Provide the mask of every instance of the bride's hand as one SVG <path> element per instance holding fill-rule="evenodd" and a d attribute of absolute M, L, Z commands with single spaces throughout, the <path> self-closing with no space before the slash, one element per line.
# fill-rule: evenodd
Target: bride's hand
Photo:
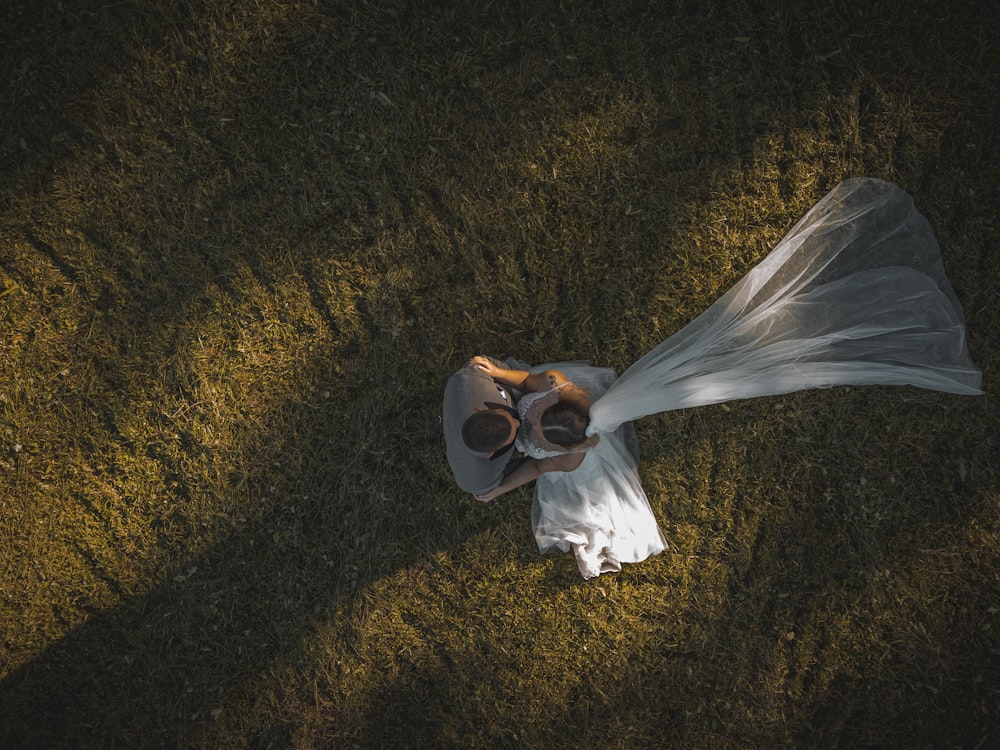
<path fill-rule="evenodd" d="M 492 377 L 496 374 L 498 368 L 487 358 L 483 356 L 475 356 L 470 360 L 468 364 L 480 370 L 486 374 Z"/>

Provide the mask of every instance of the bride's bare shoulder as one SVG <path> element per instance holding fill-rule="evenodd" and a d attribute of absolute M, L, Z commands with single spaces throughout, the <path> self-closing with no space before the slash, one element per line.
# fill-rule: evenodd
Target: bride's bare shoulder
<path fill-rule="evenodd" d="M 564 374 L 558 370 L 550 369 L 551 370 L 546 370 L 541 373 L 544 377 L 549 390 L 551 389 L 571 383 Z"/>
<path fill-rule="evenodd" d="M 536 373 L 532 373 L 525 381 L 525 389 L 532 392 L 538 392 L 552 390 L 569 382 L 565 375 L 560 371 L 552 369 L 548 369 Z"/>

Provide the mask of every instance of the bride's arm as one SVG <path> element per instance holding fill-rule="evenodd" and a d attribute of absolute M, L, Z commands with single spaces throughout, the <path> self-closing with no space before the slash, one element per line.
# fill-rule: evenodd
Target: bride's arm
<path fill-rule="evenodd" d="M 526 371 L 507 369 L 499 366 L 486 357 L 476 356 L 471 359 L 469 364 L 479 369 L 492 378 L 509 387 L 515 388 L 523 392 L 536 392 L 549 390 L 567 382 L 566 377 L 560 372 L 556 370 L 547 370 L 537 373 L 530 373 Z"/>
<path fill-rule="evenodd" d="M 488 502 L 495 498 L 532 481 L 544 473 L 552 471 L 573 471 L 581 464 L 585 456 L 585 452 L 581 452 L 540 459 L 530 459 L 519 466 L 497 487 L 486 493 L 475 495 L 478 500 Z"/>

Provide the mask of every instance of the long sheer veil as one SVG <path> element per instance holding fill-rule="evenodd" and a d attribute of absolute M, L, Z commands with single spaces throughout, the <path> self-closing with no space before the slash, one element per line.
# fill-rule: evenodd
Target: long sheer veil
<path fill-rule="evenodd" d="M 590 433 L 611 431 L 622 423 L 655 413 L 746 398 L 841 385 L 907 385 L 959 394 L 981 394 L 981 374 L 968 355 L 962 308 L 944 272 L 937 241 L 926 219 L 915 209 L 912 198 L 896 185 L 872 179 L 849 179 L 832 190 L 801 219 L 766 258 L 701 315 L 632 365 L 591 408 Z"/>

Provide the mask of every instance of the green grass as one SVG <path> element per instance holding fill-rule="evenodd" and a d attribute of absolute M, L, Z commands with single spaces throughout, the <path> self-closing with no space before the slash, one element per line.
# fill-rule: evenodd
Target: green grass
<path fill-rule="evenodd" d="M 663 747 L 692 748 L 988 748 L 1000 741 L 998 407 L 1000 260 L 997 226 L 1000 14 L 969 2 L 753 2 L 479 3 L 194 0 L 186 3 L 48 1 L 3 4 L 0 24 L 0 748 Z M 966 309 L 971 354 L 984 371 L 987 395 L 972 399 L 905 389 L 835 389 L 660 415 L 640 422 L 643 481 L 672 550 L 620 573 L 583 583 L 570 556 L 539 557 L 531 535 L 527 490 L 485 507 L 456 489 L 444 458 L 439 406 L 446 376 L 476 352 L 540 362 L 582 357 L 620 370 L 696 316 L 761 258 L 807 208 L 843 178 L 860 174 L 895 181 L 911 193 L 939 236 L 946 268 Z"/>

